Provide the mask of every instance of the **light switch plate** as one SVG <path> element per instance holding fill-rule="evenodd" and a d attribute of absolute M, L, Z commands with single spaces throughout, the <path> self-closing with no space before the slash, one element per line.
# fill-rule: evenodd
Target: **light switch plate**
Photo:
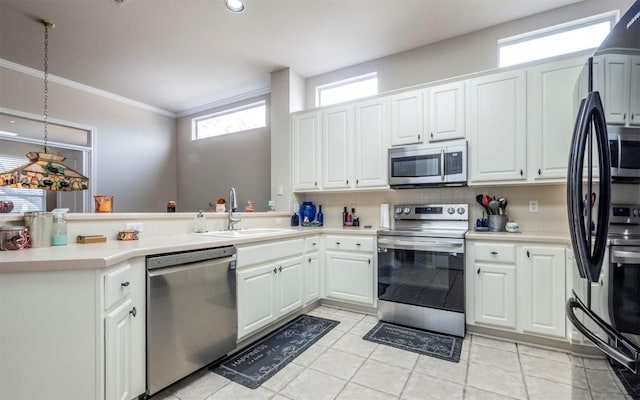
<path fill-rule="evenodd" d="M 529 201 L 529 212 L 538 212 L 538 201 L 536 200 L 533 200 Z"/>

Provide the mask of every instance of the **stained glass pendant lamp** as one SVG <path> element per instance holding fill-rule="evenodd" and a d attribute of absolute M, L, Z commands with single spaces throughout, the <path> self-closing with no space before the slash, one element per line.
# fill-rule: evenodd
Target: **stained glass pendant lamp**
<path fill-rule="evenodd" d="M 44 152 L 27 152 L 28 162 L 14 169 L 0 173 L 0 186 L 28 189 L 41 189 L 55 191 L 61 191 L 84 190 L 88 189 L 89 178 L 62 164 L 64 157 L 49 153 L 47 145 L 48 139 L 48 37 L 49 29 L 53 29 L 55 25 L 47 20 L 39 20 L 44 26 L 44 140 Z"/>

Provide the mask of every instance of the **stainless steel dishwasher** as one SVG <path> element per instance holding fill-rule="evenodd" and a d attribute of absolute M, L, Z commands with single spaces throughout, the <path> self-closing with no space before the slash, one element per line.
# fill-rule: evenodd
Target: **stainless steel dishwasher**
<path fill-rule="evenodd" d="M 225 355 L 236 347 L 237 332 L 236 269 L 236 248 L 231 246 L 190 251 L 155 255 L 146 257 L 147 275 L 147 325 L 146 329 L 147 345 L 147 394 L 152 395 L 164 388 Z"/>

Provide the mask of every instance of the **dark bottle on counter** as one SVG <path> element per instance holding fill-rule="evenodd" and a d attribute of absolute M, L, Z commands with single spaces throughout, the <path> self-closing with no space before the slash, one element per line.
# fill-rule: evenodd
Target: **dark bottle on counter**
<path fill-rule="evenodd" d="M 176 202 L 174 201 L 169 201 L 167 204 L 167 212 L 176 212 Z"/>
<path fill-rule="evenodd" d="M 291 226 L 299 226 L 300 224 L 300 222 L 298 214 L 295 211 L 294 213 L 291 217 Z"/>
<path fill-rule="evenodd" d="M 323 206 L 319 205 L 319 210 L 316 218 L 320 226 L 323 226 L 323 222 L 324 216 L 322 211 L 322 207 Z"/>
<path fill-rule="evenodd" d="M 348 211 L 347 212 L 347 208 L 345 205 L 342 215 L 342 219 L 343 225 L 346 225 L 347 221 Z"/>

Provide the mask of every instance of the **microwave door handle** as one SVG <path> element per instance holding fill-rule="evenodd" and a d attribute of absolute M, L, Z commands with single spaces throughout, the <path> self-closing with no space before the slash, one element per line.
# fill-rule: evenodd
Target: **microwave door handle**
<path fill-rule="evenodd" d="M 445 182 L 445 149 L 442 149 L 441 152 L 441 181 Z"/>
<path fill-rule="evenodd" d="M 617 134 L 617 140 L 618 152 L 618 156 L 617 165 L 618 169 L 621 169 L 622 167 L 622 139 L 620 134 Z"/>

